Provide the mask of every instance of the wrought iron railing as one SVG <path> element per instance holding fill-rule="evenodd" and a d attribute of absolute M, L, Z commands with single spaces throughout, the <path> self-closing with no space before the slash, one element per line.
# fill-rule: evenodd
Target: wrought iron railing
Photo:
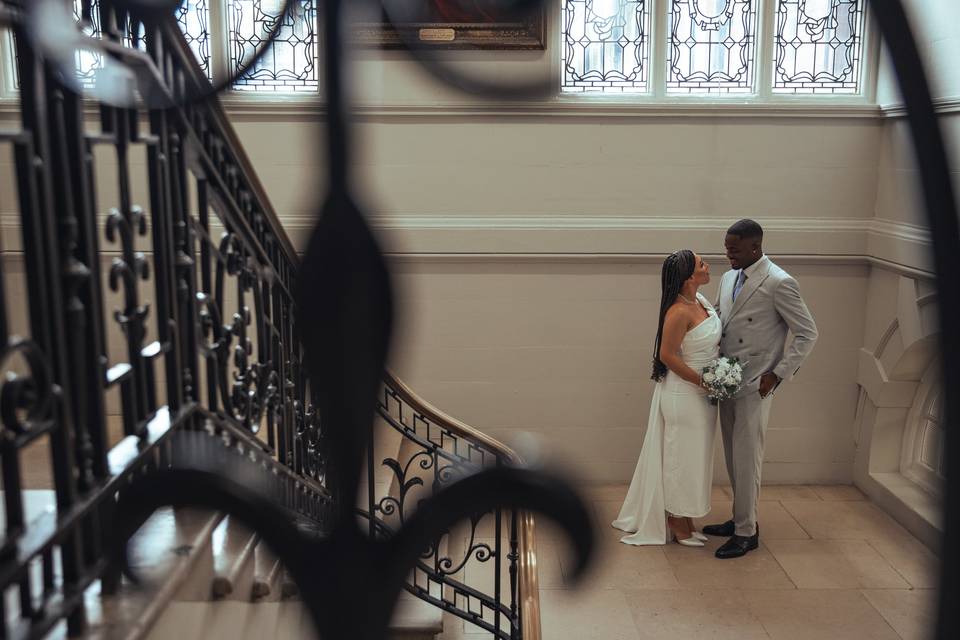
<path fill-rule="evenodd" d="M 107 594 L 117 585 L 118 572 L 108 564 L 104 544 L 111 527 L 116 493 L 134 477 L 172 463 L 171 435 L 181 431 L 207 432 L 210 453 L 257 460 L 276 487 L 291 518 L 305 518 L 321 529 L 331 521 L 333 501 L 326 487 L 324 441 L 303 373 L 293 294 L 297 257 L 217 100 L 183 101 L 183 93 L 207 91 L 208 85 L 175 26 L 143 23 L 104 2 L 96 8 L 103 38 L 88 45 L 128 66 L 144 69 L 134 90 L 152 106 L 92 104 L 63 82 L 62 71 L 39 51 L 26 23 L 29 1 L 0 0 L 0 25 L 11 29 L 16 46 L 20 122 L 0 131 L 0 151 L 13 157 L 21 250 L 4 256 L 3 268 L 23 262 L 26 314 L 18 321 L 20 301 L 2 287 L 15 276 L 0 274 L 0 358 L 8 377 L 0 383 L 0 447 L 5 521 L 0 556 L 0 587 L 19 585 L 17 611 L 0 611 L 0 637 L 39 637 L 64 618 L 73 634 L 85 629 L 84 590 L 101 578 Z M 43 486 L 53 489 L 55 509 L 29 521 L 23 501 L 34 499 L 23 466 L 39 464 L 32 453 L 48 441 L 52 463 Z M 111 433 L 111 423 L 120 422 L 119 433 Z"/>
<path fill-rule="evenodd" d="M 118 106 L 79 95 L 90 86 L 64 81 L 63 71 L 37 51 L 26 26 L 26 2 L 0 0 L 0 24 L 11 28 L 15 40 L 21 121 L 19 127 L 0 131 L 0 148 L 7 145 L 15 158 L 22 249 L 7 258 L 25 263 L 28 325 L 8 322 L 6 310 L 16 302 L 0 289 L 0 334 L 8 343 L 2 354 L 11 373 L 2 390 L 2 457 L 6 522 L 0 566 L 0 586 L 20 585 L 19 611 L 7 612 L 10 637 L 39 637 L 64 618 L 73 634 L 85 629 L 84 590 L 102 578 L 107 596 L 120 579 L 106 552 L 106 534 L 114 525 L 114 495 L 135 476 L 176 465 L 184 449 L 173 443 L 176 432 L 204 432 L 210 437 L 190 440 L 208 458 L 252 458 L 262 467 L 291 518 L 306 518 L 314 531 L 328 531 L 335 518 L 324 433 L 304 374 L 293 289 L 299 260 L 217 99 L 193 100 L 211 89 L 173 23 L 145 23 L 107 1 L 84 7 L 85 18 L 97 23 L 99 40 L 85 39 L 83 45 L 141 71 L 124 104 Z M 533 514 L 511 508 L 474 513 L 462 527 L 450 529 L 423 552 L 406 587 L 409 592 L 501 638 L 540 638 Z M 405 444 L 384 460 L 374 460 L 375 443 L 368 447 L 369 501 L 362 513 L 372 539 L 389 539 L 421 500 L 459 479 L 491 467 L 520 465 L 512 450 L 434 409 L 388 373 L 378 408 L 383 427 L 394 430 Z M 50 437 L 56 510 L 28 522 L 21 499 L 23 450 L 45 434 Z M 374 476 L 378 464 L 392 469 L 394 492 L 376 494 Z M 123 433 L 108 433 L 114 414 Z M 115 165 L 102 161 L 105 149 L 115 157 Z M 104 183 L 114 183 L 116 193 L 104 193 Z M 9 362 L 19 354 L 27 367 Z M 41 581 L 30 572 L 39 562 Z"/>
<path fill-rule="evenodd" d="M 392 324 L 392 299 L 387 268 L 350 190 L 349 106 L 344 91 L 342 0 L 324 1 L 328 189 L 305 258 L 299 263 L 215 98 L 169 14 L 175 0 L 102 0 L 98 7 L 102 39 L 80 42 L 137 73 L 115 76 L 110 98 L 98 104 L 99 126 L 91 126 L 68 70 L 76 41 L 63 49 L 42 24 L 26 25 L 25 10 L 40 0 L 0 0 L 0 23 L 15 33 L 19 84 L 20 125 L 0 132 L 0 143 L 14 158 L 27 311 L 21 327 L 7 291 L 0 287 L 0 354 L 7 376 L 0 391 L 0 442 L 5 520 L 0 552 L 0 630 L 8 637 L 42 637 L 62 619 L 74 635 L 85 630 L 84 591 L 98 579 L 107 594 L 117 586 L 124 554 L 112 554 L 141 520 L 160 504 L 200 504 L 224 509 L 253 525 L 287 565 L 323 638 L 381 639 L 402 587 L 501 638 L 536 637 L 538 621 L 530 510 L 544 511 L 568 534 L 576 552 L 575 576 L 585 567 L 593 544 L 585 505 L 559 476 L 516 469 L 510 452 L 422 402 L 396 379 L 381 380 Z M 948 165 L 915 45 L 899 0 L 873 0 L 879 25 L 887 37 L 910 113 L 935 248 L 943 325 L 957 314 L 948 284 L 960 258 L 955 205 Z M 516 84 L 470 76 L 413 46 L 410 51 L 432 75 L 468 91 L 510 97 L 541 95 L 550 83 Z M 33 446 L 48 442 L 55 509 L 27 518 L 24 458 Z M 377 493 L 372 425 L 378 388 L 382 431 L 394 430 L 406 445 L 384 465 L 394 475 L 383 495 Z M 954 638 L 960 617 L 948 604 L 956 591 L 956 545 L 946 544 L 938 637 Z M 100 194 L 98 152 L 113 152 L 116 196 Z M 463 569 L 495 558 L 492 589 L 477 588 Z M 364 451 L 367 455 L 366 536 L 358 530 L 356 508 Z M 954 473 L 947 496 L 947 533 L 956 533 L 959 491 Z M 132 154 L 142 153 L 147 207 L 139 209 Z M 944 333 L 944 363 L 960 353 L 960 338 Z M 122 425 L 116 443 L 108 428 L 114 402 Z M 541 6 L 538 0 L 505 0 L 501 4 L 530 9 Z M 957 439 L 947 439 L 950 461 L 960 458 Z M 956 395 L 948 397 L 947 420 L 958 414 Z M 315 525 L 307 536 L 294 524 L 302 518 Z M 947 367 L 945 385 L 957 381 Z M 110 346 L 117 331 L 123 344 Z"/>
<path fill-rule="evenodd" d="M 524 511 L 496 509 L 488 513 L 476 512 L 460 526 L 446 532 L 426 548 L 417 563 L 406 588 L 409 592 L 461 618 L 498 638 L 540 638 L 539 593 L 533 515 Z M 388 373 L 378 405 L 380 427 L 401 434 L 401 443 L 396 457 L 374 458 L 375 447 L 368 447 L 367 470 L 368 493 L 365 507 L 360 512 L 367 522 L 371 536 L 389 536 L 393 530 L 403 525 L 407 516 L 425 496 L 432 495 L 466 475 L 491 467 L 520 465 L 524 462 L 508 447 L 430 405 L 396 377 Z M 376 492 L 376 465 L 389 467 L 390 490 Z M 387 434 L 372 433 L 372 441 Z"/>

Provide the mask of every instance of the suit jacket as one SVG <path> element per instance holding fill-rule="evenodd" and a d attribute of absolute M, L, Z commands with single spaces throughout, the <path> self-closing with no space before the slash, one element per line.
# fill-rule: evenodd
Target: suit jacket
<path fill-rule="evenodd" d="M 791 380 L 813 347 L 818 335 L 816 324 L 801 296 L 796 280 L 765 256 L 757 263 L 753 275 L 748 277 L 734 302 L 732 293 L 740 270 L 729 270 L 721 279 L 716 307 L 722 321 L 723 329 L 720 345 L 721 354 L 739 359 L 744 368 L 744 384 L 737 397 L 759 390 L 760 378 L 764 373 L 773 372 L 783 381 Z M 793 336 L 790 343 L 785 343 L 789 331 Z"/>

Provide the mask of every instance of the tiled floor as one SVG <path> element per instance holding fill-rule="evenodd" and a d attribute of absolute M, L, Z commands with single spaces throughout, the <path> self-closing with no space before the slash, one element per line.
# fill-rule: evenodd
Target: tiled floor
<path fill-rule="evenodd" d="M 661 547 L 631 547 L 618 542 L 621 533 L 608 526 L 617 514 L 626 491 L 625 487 L 596 487 L 585 492 L 597 522 L 599 554 L 592 571 L 577 585 L 571 584 L 562 538 L 545 524 L 538 529 L 543 637 L 547 640 L 738 639 L 800 640 L 923 639 L 931 623 L 936 599 L 937 557 L 853 487 L 837 486 L 764 487 L 760 505 L 761 548 L 738 560 L 719 561 L 712 554 L 723 540 L 711 540 L 704 549 L 688 548 L 673 544 Z M 455 618 L 447 617 L 442 640 L 478 640 L 489 636 Z M 725 487 L 714 488 L 713 514 L 704 521 L 722 521 L 728 519 L 731 497 Z"/>

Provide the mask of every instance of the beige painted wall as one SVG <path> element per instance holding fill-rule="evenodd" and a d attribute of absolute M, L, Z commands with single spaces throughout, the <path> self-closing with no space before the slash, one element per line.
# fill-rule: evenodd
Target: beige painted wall
<path fill-rule="evenodd" d="M 631 478 L 646 427 L 653 382 L 648 380 L 659 299 L 659 266 L 646 262 L 557 262 L 529 263 L 504 261 L 495 263 L 403 262 L 395 267 L 402 313 L 393 357 L 395 369 L 427 398 L 467 422 L 508 443 L 523 442 L 522 432 L 537 435 L 548 457 L 569 463 L 576 473 L 594 482 L 625 482 Z M 808 302 L 822 329 L 822 341 L 795 381 L 779 391 L 771 419 L 765 475 L 770 482 L 850 482 L 857 389 L 855 379 L 868 268 L 857 266 L 819 266 L 792 264 L 788 258 L 780 263 L 799 279 Z M 705 291 L 714 296 L 716 279 Z"/>
<path fill-rule="evenodd" d="M 794 383 L 779 392 L 771 422 L 764 478 L 770 482 L 840 482 L 853 479 L 859 352 L 877 288 L 872 286 L 868 253 L 908 266 L 924 267 L 924 237 L 909 201 L 910 168 L 902 159 L 902 128 L 865 111 L 788 117 L 773 110 L 737 116 L 717 113 L 532 113 L 511 115 L 433 84 L 398 54 L 364 55 L 356 90 L 366 104 L 386 109 L 362 117 L 355 161 L 360 195 L 393 258 L 400 308 L 392 367 L 438 407 L 502 439 L 514 442 L 521 431 L 534 433 L 552 458 L 569 462 L 574 473 L 592 482 L 627 482 L 639 452 L 652 388 L 648 372 L 658 293 L 658 256 L 685 245 L 704 253 L 719 253 L 724 228 L 740 216 L 755 217 L 768 227 L 768 252 L 797 277 L 820 326 L 822 340 Z M 324 183 L 320 119 L 307 108 L 235 109 L 235 126 L 274 204 L 301 249 Z M 475 72 L 516 74 L 549 68 L 555 57 L 553 42 L 546 53 L 458 53 L 457 60 Z M 6 156 L 0 163 L 0 216 L 14 211 Z M 102 184 L 101 206 L 112 204 L 113 186 Z M 142 158 L 134 171 L 144 195 Z M 7 232 L 3 245 L 16 252 Z"/>

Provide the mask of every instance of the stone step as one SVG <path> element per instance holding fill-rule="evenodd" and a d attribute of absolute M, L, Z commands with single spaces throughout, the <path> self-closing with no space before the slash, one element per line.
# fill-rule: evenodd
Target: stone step
<path fill-rule="evenodd" d="M 254 579 L 251 597 L 253 601 L 274 601 L 279 599 L 281 595 L 281 577 L 283 573 L 281 563 L 265 544 L 261 541 L 254 550 L 255 562 Z"/>
<path fill-rule="evenodd" d="M 306 608 L 299 598 L 299 591 L 279 561 L 254 532 L 222 513 L 201 509 L 170 507 L 157 510 L 132 538 L 129 549 L 131 565 L 145 583 L 142 589 L 123 580 L 115 594 L 103 595 L 99 581 L 84 593 L 90 629 L 82 637 L 100 640 L 130 640 L 172 638 L 176 640 L 280 637 L 315 638 Z M 443 611 L 406 593 L 399 602 L 391 626 L 389 638 L 396 640 L 433 640 L 443 629 Z M 27 520 L 56 507 L 53 491 L 23 491 Z M 395 479 L 378 469 L 375 493 L 377 500 L 398 490 Z M 402 461 L 408 453 L 400 438 L 387 438 L 393 451 L 378 447 L 377 458 L 394 457 Z M 66 638 L 66 625 L 62 623 L 47 637 Z"/>
<path fill-rule="evenodd" d="M 255 579 L 255 565 L 254 560 L 255 550 L 258 546 L 259 536 L 234 518 L 227 515 L 213 533 L 212 539 L 214 567 L 211 594 L 214 599 L 231 598 L 229 599 L 249 601 L 252 596 Z"/>
<path fill-rule="evenodd" d="M 154 640 L 256 640 L 263 638 L 295 638 L 302 640 L 318 638 L 305 605 L 300 600 L 248 602 L 223 600 L 207 602 L 171 602 L 147 638 Z M 443 630 L 442 616 L 434 615 L 435 607 L 411 597 L 402 597 L 390 627 L 388 640 L 434 640 Z"/>
<path fill-rule="evenodd" d="M 139 587 L 123 580 L 118 590 L 111 595 L 102 595 L 99 581 L 84 593 L 89 627 L 83 637 L 98 640 L 139 640 L 148 636 L 173 601 L 180 599 L 198 599 L 204 595 L 208 598 L 213 571 L 212 534 L 223 518 L 222 514 L 203 509 L 166 507 L 158 510 L 145 522 L 131 540 L 129 552 L 131 566 L 145 583 Z M 66 638 L 66 625 L 61 623 L 48 638 Z"/>

